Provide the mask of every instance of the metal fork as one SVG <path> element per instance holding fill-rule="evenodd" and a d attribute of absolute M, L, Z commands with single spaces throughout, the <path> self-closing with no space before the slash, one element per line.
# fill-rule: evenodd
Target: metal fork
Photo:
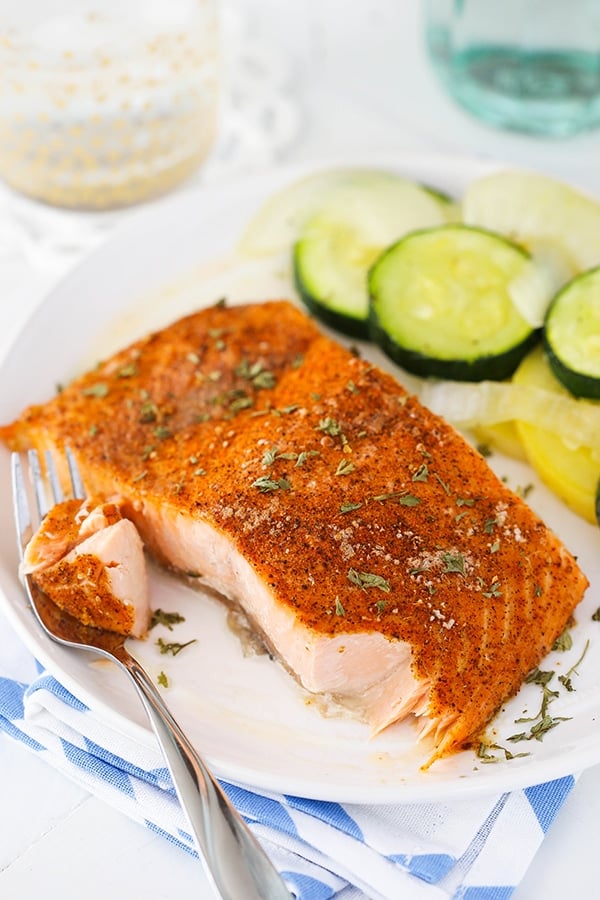
<path fill-rule="evenodd" d="M 267 856 L 169 711 L 161 695 L 143 668 L 125 648 L 125 636 L 84 625 L 57 607 L 35 584 L 30 575 L 23 575 L 23 581 L 32 609 L 45 632 L 58 643 L 95 652 L 116 661 L 132 678 L 168 764 L 179 800 L 188 818 L 198 851 L 210 882 L 223 900 L 290 900 L 290 892 Z M 12 453 L 12 469 L 14 510 L 21 558 L 33 532 L 50 507 L 64 498 L 51 453 L 46 455 L 46 479 L 36 451 L 29 451 L 30 485 L 26 481 L 20 455 Z M 84 498 L 84 491 L 73 455 L 67 450 L 67 460 L 73 498 Z M 29 501 L 32 483 L 36 503 Z"/>

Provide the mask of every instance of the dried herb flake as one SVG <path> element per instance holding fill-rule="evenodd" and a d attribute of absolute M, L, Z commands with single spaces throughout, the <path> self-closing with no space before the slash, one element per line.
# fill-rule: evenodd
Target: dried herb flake
<path fill-rule="evenodd" d="M 335 472 L 335 476 L 342 476 L 347 475 L 354 471 L 355 467 L 354 463 L 346 459 L 342 459 L 339 463 L 337 467 Z"/>
<path fill-rule="evenodd" d="M 165 642 L 161 637 L 156 642 L 161 654 L 170 654 L 174 656 L 178 655 L 185 648 L 196 642 L 196 639 L 192 639 L 185 643 L 169 642 Z"/>
<path fill-rule="evenodd" d="M 256 487 L 262 492 L 272 492 L 280 489 L 284 490 L 288 490 L 291 488 L 291 484 L 286 478 L 273 479 L 266 476 L 261 476 L 252 483 L 252 487 Z"/>
<path fill-rule="evenodd" d="M 449 551 L 443 553 L 441 558 L 444 565 L 443 574 L 452 573 L 457 573 L 465 576 L 465 562 L 463 554 L 459 551 L 454 552 Z"/>
<path fill-rule="evenodd" d="M 170 631 L 173 630 L 173 625 L 178 624 L 185 621 L 185 617 L 176 612 L 168 612 L 158 608 L 153 611 L 149 628 L 150 630 L 158 625 L 162 625 L 168 628 Z"/>
<path fill-rule="evenodd" d="M 379 575 L 371 573 L 357 571 L 355 568 L 349 568 L 347 575 L 348 579 L 351 583 L 356 585 L 365 591 L 369 588 L 377 588 L 386 593 L 390 593 L 390 584 L 386 579 Z"/>
<path fill-rule="evenodd" d="M 353 511 L 362 507 L 362 502 L 358 501 L 359 502 L 346 502 L 341 504 L 340 509 L 340 513 L 343 514 Z"/>
<path fill-rule="evenodd" d="M 103 382 L 99 382 L 82 389 L 83 396 L 101 398 L 105 398 L 109 392 L 109 388 L 107 384 Z"/>

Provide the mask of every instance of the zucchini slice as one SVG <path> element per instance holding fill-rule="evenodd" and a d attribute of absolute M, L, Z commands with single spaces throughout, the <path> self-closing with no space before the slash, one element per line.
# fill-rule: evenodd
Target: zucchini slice
<path fill-rule="evenodd" d="M 558 380 L 575 396 L 600 400 L 600 267 L 584 273 L 574 279 L 557 294 L 548 311 L 544 327 L 544 345 L 551 368 Z"/>
<path fill-rule="evenodd" d="M 414 374 L 460 381 L 501 380 L 511 375 L 523 357 L 538 339 L 538 333 L 519 312 L 511 298 L 511 283 L 520 276 L 529 263 L 529 257 L 524 249 L 493 233 L 459 224 L 452 224 L 411 233 L 389 248 L 372 267 L 369 277 L 370 309 L 370 328 L 372 337 L 395 362 Z"/>
<path fill-rule="evenodd" d="M 298 292 L 309 309 L 327 324 L 351 336 L 368 338 L 368 304 L 367 277 L 370 266 L 387 246 L 412 230 L 447 223 L 456 211 L 448 197 L 391 173 L 365 170 L 347 178 L 324 196 L 319 207 L 305 223 L 294 246 L 293 254 L 294 276 Z"/>
<path fill-rule="evenodd" d="M 462 216 L 465 223 L 498 231 L 521 243 L 535 255 L 538 246 L 544 249 L 547 255 L 553 254 L 558 267 L 571 277 L 578 272 L 597 265 L 600 261 L 600 203 L 558 180 L 532 172 L 509 170 L 475 179 L 468 187 L 462 199 Z"/>

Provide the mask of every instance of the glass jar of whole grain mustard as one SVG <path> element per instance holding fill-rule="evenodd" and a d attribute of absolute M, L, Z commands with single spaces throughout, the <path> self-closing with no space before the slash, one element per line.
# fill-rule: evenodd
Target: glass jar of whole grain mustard
<path fill-rule="evenodd" d="M 207 157 L 215 141 L 218 118 L 220 57 L 217 0 L 16 0 L 0 0 L 0 176 L 13 188 L 29 196 L 62 207 L 97 209 L 125 206 L 164 192 L 193 172 Z"/>

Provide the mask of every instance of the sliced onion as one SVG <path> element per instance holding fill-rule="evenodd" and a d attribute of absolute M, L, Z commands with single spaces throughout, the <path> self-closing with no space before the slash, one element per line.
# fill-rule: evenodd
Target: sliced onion
<path fill-rule="evenodd" d="M 563 436 L 568 436 L 569 446 L 595 448 L 600 447 L 600 405 L 581 400 L 533 386 L 502 382 L 485 381 L 477 383 L 445 382 L 423 382 L 418 391 L 419 398 L 424 405 L 460 428 L 472 428 L 517 420 Z"/>

